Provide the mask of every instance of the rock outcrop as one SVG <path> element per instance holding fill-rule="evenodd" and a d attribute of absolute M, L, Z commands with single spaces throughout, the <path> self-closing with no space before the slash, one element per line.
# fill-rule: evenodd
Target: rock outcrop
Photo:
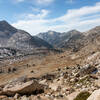
<path fill-rule="evenodd" d="M 95 90 L 92 94 L 93 95 L 89 95 L 91 96 L 86 100 L 100 100 L 100 88 L 99 90 Z"/>
<path fill-rule="evenodd" d="M 19 79 L 15 81 L 11 82 L 4 86 L 0 92 L 0 95 L 14 96 L 14 95 L 18 93 L 18 94 L 23 95 L 27 94 L 26 95 L 32 94 L 36 94 L 44 92 L 44 86 L 40 84 L 35 80 L 25 81 L 28 79 L 19 78 L 21 79 Z"/>
<path fill-rule="evenodd" d="M 0 47 L 7 47 L 14 48 L 22 50 L 23 48 L 23 50 L 27 50 L 39 48 L 39 49 L 42 48 L 52 48 L 52 46 L 50 44 L 43 40 L 37 37 L 33 36 L 32 37 L 29 33 L 22 30 L 17 29 L 10 25 L 8 22 L 4 21 L 0 21 Z"/>

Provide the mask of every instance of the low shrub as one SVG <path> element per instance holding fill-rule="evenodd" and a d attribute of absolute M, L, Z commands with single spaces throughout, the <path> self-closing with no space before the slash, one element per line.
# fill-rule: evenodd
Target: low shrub
<path fill-rule="evenodd" d="M 89 92 L 85 91 L 80 93 L 79 93 L 75 99 L 73 100 L 87 100 L 87 99 L 91 94 Z"/>

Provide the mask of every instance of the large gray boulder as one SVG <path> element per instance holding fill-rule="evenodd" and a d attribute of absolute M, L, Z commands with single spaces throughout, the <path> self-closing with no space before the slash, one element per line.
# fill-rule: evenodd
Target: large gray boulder
<path fill-rule="evenodd" d="M 86 100 L 100 100 L 100 88 L 99 90 L 95 90 L 92 94 L 93 95 L 89 95 L 91 96 Z"/>
<path fill-rule="evenodd" d="M 2 92 L 1 90 L 0 95 L 2 95 L 13 96 L 17 93 L 21 95 L 27 95 L 32 94 L 36 94 L 40 93 L 44 91 L 44 86 L 40 84 L 35 80 L 31 80 L 29 81 L 25 81 L 21 82 L 23 81 L 18 81 L 14 83 L 14 82 L 9 83 L 3 87 Z"/>

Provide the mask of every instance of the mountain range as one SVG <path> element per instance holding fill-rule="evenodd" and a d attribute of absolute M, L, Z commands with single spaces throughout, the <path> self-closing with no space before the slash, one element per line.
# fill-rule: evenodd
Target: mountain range
<path fill-rule="evenodd" d="M 0 21 L 0 47 L 8 47 L 23 50 L 21 49 L 25 50 L 29 50 L 39 48 L 48 48 L 48 49 L 53 47 L 45 41 L 35 36 L 31 36 L 29 33 L 22 30 L 17 29 L 10 25 L 8 22 L 4 21 Z"/>
<path fill-rule="evenodd" d="M 81 50 L 83 48 L 87 48 L 87 50 L 91 48 L 94 48 L 99 49 L 100 43 L 100 26 L 98 26 L 86 32 L 81 32 L 76 30 L 72 30 L 67 32 L 62 33 L 53 31 L 50 30 L 50 31 L 42 33 L 40 33 L 35 36 L 30 35 L 29 33 L 23 30 L 16 29 L 16 28 L 12 26 L 7 22 L 3 20 L 4 21 L 0 21 L 0 51 L 1 55 L 3 51 L 4 54 L 8 54 L 9 51 L 11 55 L 11 51 L 18 51 L 18 50 L 30 52 L 28 51 L 37 51 L 37 49 L 50 49 L 59 48 L 65 50 L 70 50 L 75 52 Z M 12 49 L 9 49 L 10 48 Z M 4 50 L 5 49 L 7 50 Z"/>
<path fill-rule="evenodd" d="M 100 26 L 98 26 L 86 32 L 80 32 L 76 30 L 72 30 L 67 32 L 61 33 L 58 32 L 58 33 L 54 31 L 50 31 L 43 33 L 39 33 L 37 36 L 42 39 L 46 41 L 50 44 L 54 46 L 54 47 L 61 48 L 69 50 L 78 51 L 83 48 L 90 45 L 91 44 L 93 45 L 94 44 L 97 48 L 100 44 Z"/>

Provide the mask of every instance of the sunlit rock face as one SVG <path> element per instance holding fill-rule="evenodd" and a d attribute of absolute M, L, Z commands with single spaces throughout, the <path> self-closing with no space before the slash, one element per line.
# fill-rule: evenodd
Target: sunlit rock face
<path fill-rule="evenodd" d="M 48 43 L 41 39 L 40 38 L 31 36 L 30 34 L 22 30 L 17 29 L 10 25 L 8 22 L 4 21 L 0 21 L 0 47 L 9 47 L 19 49 L 23 50 L 22 49 L 26 50 L 27 49 L 33 49 L 42 47 L 43 48 L 52 48 L 52 46 L 48 44 Z"/>

